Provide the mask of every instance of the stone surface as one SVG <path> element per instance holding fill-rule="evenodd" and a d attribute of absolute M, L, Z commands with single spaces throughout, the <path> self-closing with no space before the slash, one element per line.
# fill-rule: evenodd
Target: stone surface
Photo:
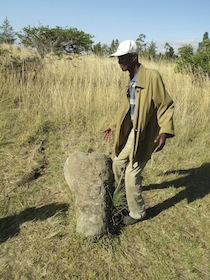
<path fill-rule="evenodd" d="M 108 228 L 111 212 L 112 203 L 113 171 L 112 173 L 111 159 L 103 154 L 99 153 L 88 153 L 78 152 L 70 155 L 67 159 L 64 165 L 64 175 L 67 183 L 73 195 L 75 207 L 75 211 L 77 222 L 77 226 L 76 231 L 85 235 L 86 236 L 93 236 L 102 234 L 106 232 Z"/>

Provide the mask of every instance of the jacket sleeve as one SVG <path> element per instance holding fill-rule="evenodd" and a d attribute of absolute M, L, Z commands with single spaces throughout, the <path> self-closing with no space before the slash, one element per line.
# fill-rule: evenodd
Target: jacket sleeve
<path fill-rule="evenodd" d="M 155 106 L 157 110 L 157 118 L 158 124 L 160 128 L 159 134 L 163 133 L 167 133 L 171 137 L 175 136 L 174 135 L 174 125 L 173 121 L 174 105 L 173 101 L 169 94 L 167 92 L 165 88 L 165 86 L 160 75 L 158 71 L 154 70 L 153 75 L 151 80 L 153 93 L 153 99 Z"/>
<path fill-rule="evenodd" d="M 129 105 L 128 101 L 127 96 L 128 95 L 124 94 L 121 99 L 121 103 L 114 118 L 113 119 L 110 124 L 109 127 L 112 131 L 116 131 L 116 129 L 120 121 L 122 120 L 124 113 L 125 112 L 128 110 Z"/>

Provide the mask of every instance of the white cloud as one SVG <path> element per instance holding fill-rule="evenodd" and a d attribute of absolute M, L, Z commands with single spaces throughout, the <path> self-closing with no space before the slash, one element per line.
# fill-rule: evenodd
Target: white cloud
<path fill-rule="evenodd" d="M 184 45 L 188 45 L 191 44 L 195 51 L 196 51 L 198 47 L 198 43 L 202 41 L 202 39 L 196 39 L 192 40 L 173 40 L 161 41 L 157 41 L 158 52 L 165 53 L 165 49 L 164 47 L 167 42 L 170 46 L 174 48 L 175 53 L 177 53 L 178 49 Z"/>

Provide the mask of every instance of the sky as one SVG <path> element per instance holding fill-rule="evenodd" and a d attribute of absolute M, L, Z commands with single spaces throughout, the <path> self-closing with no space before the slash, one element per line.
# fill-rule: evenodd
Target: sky
<path fill-rule="evenodd" d="M 0 0 L 0 27 L 7 16 L 10 24 L 15 32 L 19 32 L 25 27 L 32 26 L 30 27 L 48 26 L 51 28 L 58 26 L 64 28 L 75 28 L 86 33 L 93 35 L 94 44 L 99 42 L 110 45 L 112 41 L 118 39 L 120 42 L 127 39 L 136 40 L 143 33 L 146 37 L 144 41 L 148 43 L 152 41 L 156 43 L 159 52 L 164 52 L 164 46 L 166 42 L 170 44 L 176 52 L 179 47 L 187 44 L 191 44 L 196 49 L 205 32 L 210 32 L 210 0 L 112 0 L 32 0 Z"/>

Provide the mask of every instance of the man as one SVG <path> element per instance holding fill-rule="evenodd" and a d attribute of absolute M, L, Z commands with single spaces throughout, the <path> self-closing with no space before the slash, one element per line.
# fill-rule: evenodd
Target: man
<path fill-rule="evenodd" d="M 155 70 L 148 69 L 139 63 L 138 58 L 138 49 L 136 43 L 130 40 L 126 40 L 120 44 L 116 52 L 111 55 L 111 57 L 118 57 L 118 61 L 122 71 L 128 71 L 130 75 L 130 83 L 122 98 L 121 106 L 112 124 L 104 132 L 104 141 L 110 141 L 115 134 L 114 146 L 115 156 L 113 160 L 113 170 L 117 186 L 124 175 L 127 204 L 128 204 L 129 215 L 124 217 L 123 221 L 125 225 L 131 225 L 144 219 L 146 215 L 146 207 L 142 196 L 141 183 L 141 173 L 147 162 L 151 157 L 152 153 L 160 151 L 164 146 L 167 138 L 174 136 L 173 117 L 173 113 L 174 107 L 173 102 L 166 90 L 160 74 Z"/>

